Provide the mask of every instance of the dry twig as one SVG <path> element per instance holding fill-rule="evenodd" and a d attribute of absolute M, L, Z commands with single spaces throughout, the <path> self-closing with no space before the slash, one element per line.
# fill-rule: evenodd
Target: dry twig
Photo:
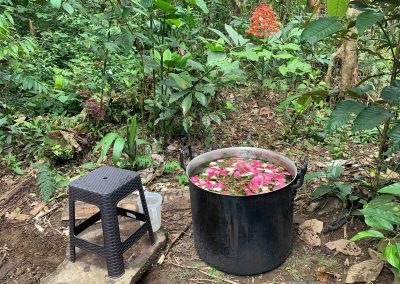
<path fill-rule="evenodd" d="M 164 253 L 165 257 L 166 257 L 171 249 L 180 237 L 186 233 L 186 232 L 190 227 L 192 223 L 193 222 L 189 222 L 185 228 L 172 240 L 170 244 L 167 248 Z"/>

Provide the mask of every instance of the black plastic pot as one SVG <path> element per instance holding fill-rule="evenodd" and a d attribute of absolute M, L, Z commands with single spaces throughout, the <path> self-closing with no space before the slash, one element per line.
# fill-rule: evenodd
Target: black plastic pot
<path fill-rule="evenodd" d="M 210 162 L 219 159 L 229 157 L 237 157 L 252 158 L 270 161 L 285 168 L 293 176 L 293 180 L 283 188 L 272 192 L 246 196 L 234 196 L 224 195 L 202 189 L 189 181 L 192 218 L 195 248 L 200 258 L 211 266 L 228 273 L 239 275 L 252 275 L 262 273 L 274 269 L 284 262 L 291 251 L 293 228 L 293 201 L 298 188 L 302 186 L 307 168 L 307 158 L 298 174 L 295 164 L 289 159 L 272 151 L 257 148 L 241 147 L 225 148 L 205 153 L 193 158 L 191 148 L 188 146 L 181 149 L 181 166 L 186 170 L 186 174 L 190 177 L 195 175 Z M 186 168 L 183 163 L 185 151 L 189 151 L 190 161 Z"/>

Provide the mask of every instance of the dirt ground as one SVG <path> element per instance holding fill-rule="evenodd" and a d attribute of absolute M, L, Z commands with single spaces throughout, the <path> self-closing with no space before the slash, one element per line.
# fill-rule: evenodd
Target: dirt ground
<path fill-rule="evenodd" d="M 243 277 L 225 274 L 209 267 L 197 257 L 194 247 L 192 231 L 190 209 L 163 211 L 163 225 L 169 234 L 169 242 L 179 235 L 180 237 L 171 248 L 163 263 L 155 266 L 143 276 L 140 283 L 175 283 L 278 283 L 294 281 L 313 281 L 322 280 L 321 271 L 325 271 L 326 280 L 330 282 L 343 283 L 350 265 L 370 258 L 366 250 L 376 244 L 369 241 L 362 241 L 358 243 L 362 251 L 361 255 L 355 256 L 336 253 L 325 246 L 327 242 L 344 238 L 350 238 L 358 231 L 364 228 L 363 221 L 354 217 L 343 227 L 325 234 L 320 234 L 322 245 L 313 248 L 298 238 L 298 224 L 310 219 L 317 219 L 324 222 L 324 227 L 345 214 L 340 203 L 334 198 L 325 199 L 315 211 L 310 210 L 310 193 L 317 184 L 311 181 L 301 188 L 295 200 L 295 226 L 293 250 L 287 261 L 273 271 L 259 275 Z M 38 283 L 40 279 L 53 271 L 64 260 L 67 244 L 67 221 L 61 221 L 61 214 L 67 199 L 61 198 L 46 205 L 42 210 L 46 215 L 36 218 L 29 214 L 39 203 L 37 188 L 33 179 L 23 187 L 19 194 L 0 207 L 0 283 Z M 306 155 L 310 157 L 309 171 L 323 170 L 331 154 L 322 144 L 311 147 L 301 138 L 289 142 L 283 138 L 284 117 L 275 113 L 274 108 L 281 99 L 274 96 L 250 97 L 238 94 L 235 98 L 236 111 L 228 113 L 227 118 L 220 126 L 214 129 L 216 139 L 210 147 L 194 144 L 194 150 L 198 153 L 217 147 L 245 145 L 271 149 L 288 156 L 299 165 Z M 7 192 L 17 182 L 4 175 L 0 181 L 0 196 Z M 176 181 L 175 175 L 167 175 L 155 179 L 152 183 L 169 182 L 170 186 L 177 189 L 182 188 Z M 385 266 L 376 283 L 393 283 L 393 275 Z M 360 162 L 356 171 L 353 167 L 346 168 L 345 175 L 355 175 L 369 165 L 369 160 Z M 367 146 L 353 145 L 353 151 L 368 153 L 372 150 Z M 22 220 L 15 219 L 15 215 L 23 216 L 27 214 Z M 176 151 L 169 155 L 178 159 Z M 357 184 L 356 190 L 362 191 Z"/>

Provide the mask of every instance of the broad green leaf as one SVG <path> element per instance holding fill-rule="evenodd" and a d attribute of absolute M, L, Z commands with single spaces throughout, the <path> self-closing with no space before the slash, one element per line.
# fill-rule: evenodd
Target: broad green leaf
<path fill-rule="evenodd" d="M 384 108 L 383 106 L 377 105 L 373 105 L 367 107 L 360 112 L 354 121 L 353 128 L 352 127 L 353 132 L 359 131 L 362 130 L 367 130 L 371 129 L 380 125 L 387 119 L 391 116 L 389 111 Z"/>
<path fill-rule="evenodd" d="M 340 177 L 340 175 L 344 172 L 344 168 L 341 166 L 329 166 L 328 169 L 329 176 L 335 179 L 339 177 Z"/>
<path fill-rule="evenodd" d="M 395 183 L 378 190 L 379 193 L 383 193 L 388 194 L 399 195 L 400 197 L 400 183 Z"/>
<path fill-rule="evenodd" d="M 187 93 L 183 91 L 179 91 L 181 92 L 173 93 L 171 96 L 169 100 L 169 103 L 172 103 L 178 100 L 186 94 Z"/>
<path fill-rule="evenodd" d="M 327 37 L 339 31 L 345 27 L 339 22 L 337 17 L 327 17 L 325 18 L 321 18 L 312 22 L 306 26 L 302 33 L 301 38 L 312 43 L 314 43 Z"/>
<path fill-rule="evenodd" d="M 385 151 L 385 155 L 391 155 L 400 151 L 400 140 L 396 142 L 395 142 L 390 149 L 386 152 Z"/>
<path fill-rule="evenodd" d="M 113 164 L 116 165 L 120 159 L 121 157 L 122 152 L 124 148 L 125 143 L 125 139 L 122 137 L 120 136 L 115 139 L 113 150 L 113 156 L 112 154 L 113 160 Z"/>
<path fill-rule="evenodd" d="M 105 48 L 109 50 L 110 52 L 114 52 L 118 49 L 118 45 L 114 44 L 116 43 L 110 42 L 105 42 L 104 44 Z"/>
<path fill-rule="evenodd" d="M 103 160 L 107 153 L 111 145 L 115 139 L 119 136 L 117 133 L 112 132 L 110 133 L 109 133 L 98 143 L 94 149 L 94 153 L 95 152 L 99 149 L 102 148 L 102 150 L 98 160 L 98 162 L 101 162 Z"/>
<path fill-rule="evenodd" d="M 211 28 L 207 28 L 212 31 L 222 38 L 225 42 L 226 43 L 230 45 L 231 46 L 232 46 L 232 42 L 220 31 L 216 29 Z"/>
<path fill-rule="evenodd" d="M 196 5 L 201 9 L 203 13 L 208 14 L 209 12 L 208 8 L 204 0 L 195 0 Z"/>
<path fill-rule="evenodd" d="M 64 88 L 65 86 L 65 81 L 63 76 L 58 74 L 54 76 L 54 86 L 55 88 L 60 90 Z"/>
<path fill-rule="evenodd" d="M 211 119 L 212 120 L 218 124 L 222 123 L 221 122 L 221 118 L 217 115 L 215 114 L 211 114 L 209 115 Z"/>
<path fill-rule="evenodd" d="M 154 6 L 162 10 L 162 11 L 169 12 L 174 11 L 175 9 L 175 7 L 166 1 L 160 0 L 155 0 L 154 2 Z"/>
<path fill-rule="evenodd" d="M 260 52 L 258 52 L 259 57 L 264 57 L 264 59 L 270 59 L 272 57 L 273 53 L 270 51 L 265 49 Z"/>
<path fill-rule="evenodd" d="M 74 8 L 67 2 L 63 2 L 62 5 L 63 8 L 67 13 L 72 14 L 74 13 Z"/>
<path fill-rule="evenodd" d="M 187 65 L 199 71 L 204 72 L 205 72 L 204 66 L 200 63 L 196 61 L 190 59 L 186 61 Z"/>
<path fill-rule="evenodd" d="M 121 27 L 121 38 L 122 42 L 125 52 L 127 52 L 128 53 L 131 49 L 133 45 L 133 42 L 134 38 L 131 32 L 125 27 Z"/>
<path fill-rule="evenodd" d="M 341 17 L 345 16 L 348 8 L 349 2 L 349 0 L 327 0 L 327 11 L 328 15 L 332 17 L 335 16 Z"/>
<path fill-rule="evenodd" d="M 192 104 L 192 94 L 190 94 L 185 97 L 185 98 L 182 102 L 181 106 L 183 110 L 183 113 L 185 116 L 190 109 Z"/>
<path fill-rule="evenodd" d="M 336 186 L 337 189 L 335 193 L 345 204 L 347 201 L 347 197 L 351 194 L 352 190 L 352 186 L 353 185 L 346 183 L 337 182 L 333 184 Z"/>
<path fill-rule="evenodd" d="M 389 137 L 394 141 L 400 141 L 400 124 L 396 124 L 398 125 L 394 125 L 389 132 Z"/>
<path fill-rule="evenodd" d="M 204 115 L 202 118 L 202 122 L 204 126 L 206 129 L 210 127 L 211 123 L 211 120 L 209 116 L 208 115 Z"/>
<path fill-rule="evenodd" d="M 169 74 L 171 78 L 173 78 L 176 84 L 180 89 L 185 90 L 188 86 L 186 85 L 188 85 L 186 80 L 185 80 L 180 76 L 179 75 L 174 73 L 171 73 Z"/>
<path fill-rule="evenodd" d="M 234 56 L 238 56 L 238 57 L 247 59 L 251 61 L 258 61 L 260 56 L 259 56 L 258 52 L 257 54 L 254 50 L 244 50 L 246 51 L 234 52 L 234 51 L 230 53 Z"/>
<path fill-rule="evenodd" d="M 358 15 L 356 21 L 356 27 L 358 31 L 359 35 L 360 34 L 367 30 L 371 27 L 377 22 L 382 21 L 384 17 L 383 13 L 375 11 L 369 10 L 366 11 Z"/>
<path fill-rule="evenodd" d="M 347 92 L 351 95 L 360 96 L 374 89 L 372 85 L 367 85 L 365 86 L 361 86 L 347 89 Z"/>
<path fill-rule="evenodd" d="M 391 231 L 393 229 L 393 225 L 400 225 L 400 217 L 396 209 L 398 205 L 394 202 L 390 203 L 384 204 L 378 207 L 373 208 L 368 206 L 360 210 L 364 216 L 366 224 L 374 228 L 382 229 Z"/>
<path fill-rule="evenodd" d="M 369 216 L 364 216 L 365 218 L 365 223 L 369 226 L 374 228 L 381 229 L 389 231 L 391 231 L 393 230 L 393 226 L 388 220 L 381 218 L 377 216 L 373 216 L 367 215 Z"/>
<path fill-rule="evenodd" d="M 285 53 L 280 53 L 276 55 L 274 55 L 275 58 L 282 59 L 289 59 L 294 58 L 294 55 L 290 54 L 291 53 L 283 52 Z"/>
<path fill-rule="evenodd" d="M 12 166 L 14 167 L 12 168 L 15 173 L 19 175 L 24 175 L 25 173 L 18 165 L 14 165 L 16 166 Z"/>
<path fill-rule="evenodd" d="M 225 28 L 230 37 L 235 44 L 236 46 L 240 46 L 245 44 L 245 43 L 249 41 L 250 40 L 245 39 L 233 29 L 233 27 L 227 24 L 225 24 Z"/>
<path fill-rule="evenodd" d="M 61 95 L 56 98 L 62 103 L 64 103 L 68 101 L 69 100 L 69 96 L 67 95 Z"/>
<path fill-rule="evenodd" d="M 386 102 L 390 104 L 396 104 L 400 103 L 400 87 L 392 86 L 388 86 L 383 88 L 381 94 L 381 98 Z"/>
<path fill-rule="evenodd" d="M 342 101 L 338 103 L 336 107 L 332 113 L 330 120 L 327 126 L 329 130 L 334 130 L 344 125 L 352 119 L 352 114 L 357 115 L 366 107 L 364 104 L 351 100 L 345 100 L 347 101 Z"/>
<path fill-rule="evenodd" d="M 375 208 L 384 206 L 388 204 L 394 204 L 394 200 L 396 199 L 393 195 L 389 195 L 381 194 L 383 195 L 379 195 L 371 200 L 371 201 L 367 203 L 366 208 Z"/>
<path fill-rule="evenodd" d="M 202 106 L 207 106 L 208 102 L 207 103 L 207 98 L 203 93 L 197 92 L 196 91 L 195 96 L 196 98 Z"/>
<path fill-rule="evenodd" d="M 283 102 L 279 104 L 276 108 L 279 109 L 286 106 L 287 105 L 293 101 L 301 97 L 303 95 L 301 94 L 296 94 L 291 96 L 290 96 L 283 101 Z"/>
<path fill-rule="evenodd" d="M 62 1 L 60 0 L 50 0 L 51 6 L 57 9 L 59 9 L 61 6 Z"/>
<path fill-rule="evenodd" d="M 366 238 L 384 238 L 384 236 L 381 232 L 374 230 L 365 230 L 367 231 L 362 231 L 357 233 L 356 235 L 351 238 L 351 241 L 357 241 Z"/>
<path fill-rule="evenodd" d="M 213 66 L 220 62 L 222 60 L 227 58 L 227 57 L 226 53 L 222 52 L 208 52 L 207 57 L 207 65 Z"/>
<path fill-rule="evenodd" d="M 311 194 L 311 196 L 313 200 L 318 198 L 331 192 L 335 189 L 335 187 L 331 185 L 319 185 Z"/>
<path fill-rule="evenodd" d="M 304 180 L 305 182 L 315 178 L 325 177 L 326 175 L 326 173 L 322 172 L 310 172 L 312 173 L 307 173 L 304 178 Z"/>
<path fill-rule="evenodd" d="M 388 245 L 384 250 L 382 254 L 384 258 L 388 261 L 389 264 L 398 269 L 400 268 L 400 258 L 399 253 L 395 244 L 390 244 L 392 245 Z"/>

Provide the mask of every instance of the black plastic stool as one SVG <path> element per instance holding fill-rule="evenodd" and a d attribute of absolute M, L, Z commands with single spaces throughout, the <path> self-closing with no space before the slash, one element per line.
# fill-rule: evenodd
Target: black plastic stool
<path fill-rule="evenodd" d="M 75 262 L 75 246 L 79 247 L 100 255 L 107 258 L 108 275 L 111 277 L 120 277 L 124 272 L 123 253 L 128 249 L 148 231 L 151 243 L 154 244 L 154 237 L 144 193 L 139 174 L 135 172 L 116 168 L 108 166 L 103 166 L 72 182 L 69 186 L 69 225 L 70 247 L 70 261 Z M 121 241 L 119 228 L 118 215 L 129 217 L 144 222 L 142 226 L 122 243 Z M 102 224 L 104 243 L 104 247 L 87 241 L 78 237 L 79 234 L 101 219 Z M 87 219 L 77 226 L 75 224 L 75 201 L 81 201 L 98 206 L 100 211 Z M 141 213 L 117 207 L 118 202 L 136 190 L 138 190 L 142 205 L 143 213 Z"/>

